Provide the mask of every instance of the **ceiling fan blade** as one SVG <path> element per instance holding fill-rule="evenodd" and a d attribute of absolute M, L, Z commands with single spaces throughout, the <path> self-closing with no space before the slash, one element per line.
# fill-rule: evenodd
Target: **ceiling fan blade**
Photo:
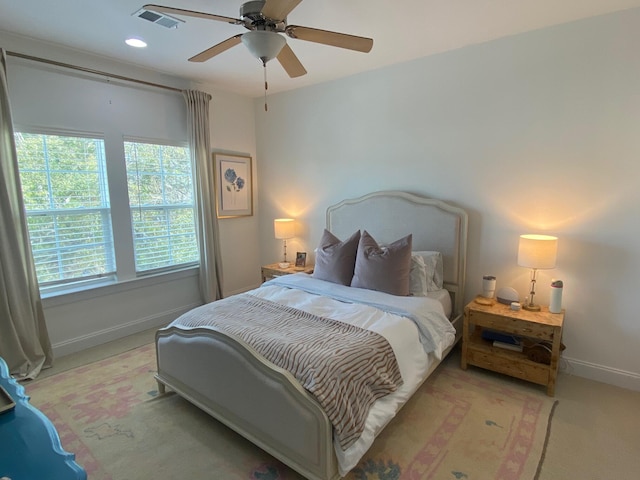
<path fill-rule="evenodd" d="M 223 41 L 211 47 L 192 57 L 188 59 L 191 62 L 203 62 L 227 50 L 232 47 L 237 45 L 241 42 L 241 38 L 243 34 L 238 34 Z"/>
<path fill-rule="evenodd" d="M 373 39 L 312 28 L 293 25 L 289 25 L 286 29 L 286 33 L 289 37 L 327 45 L 368 53 L 372 49 L 373 43 Z"/>
<path fill-rule="evenodd" d="M 160 13 L 172 14 L 206 19 L 224 22 L 234 24 L 242 24 L 241 20 L 230 17 L 189 10 L 181 9 L 170 7 L 151 4 L 142 6 L 145 9 Z"/>
<path fill-rule="evenodd" d="M 292 50 L 286 43 L 276 58 L 290 77 L 295 78 L 306 74 L 308 72 L 306 70 Z"/>
<path fill-rule="evenodd" d="M 266 0 L 265 4 L 262 9 L 262 13 L 265 17 L 273 19 L 281 20 L 285 19 L 288 15 L 302 0 Z"/>

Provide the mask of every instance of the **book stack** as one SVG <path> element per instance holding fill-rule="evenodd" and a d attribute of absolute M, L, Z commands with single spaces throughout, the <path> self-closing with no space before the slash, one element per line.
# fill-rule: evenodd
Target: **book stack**
<path fill-rule="evenodd" d="M 482 338 L 486 340 L 491 341 L 493 346 L 496 347 L 519 352 L 523 352 L 523 346 L 519 337 L 512 335 L 485 329 L 482 333 Z"/>

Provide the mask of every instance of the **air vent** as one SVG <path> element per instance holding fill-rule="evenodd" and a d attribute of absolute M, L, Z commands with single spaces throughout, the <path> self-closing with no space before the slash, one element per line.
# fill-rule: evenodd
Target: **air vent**
<path fill-rule="evenodd" d="M 184 21 L 175 18 L 170 16 L 141 8 L 140 10 L 136 11 L 133 15 L 138 17 L 144 19 L 162 26 L 166 28 L 177 28 L 180 23 L 184 23 Z"/>

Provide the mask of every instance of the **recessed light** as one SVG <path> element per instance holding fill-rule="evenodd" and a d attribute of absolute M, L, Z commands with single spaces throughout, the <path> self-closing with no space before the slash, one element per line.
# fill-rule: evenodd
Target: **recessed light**
<path fill-rule="evenodd" d="M 125 43 L 130 46 L 138 48 L 143 48 L 147 46 L 147 43 L 142 40 L 143 39 L 137 38 L 130 38 L 126 40 L 125 39 Z"/>

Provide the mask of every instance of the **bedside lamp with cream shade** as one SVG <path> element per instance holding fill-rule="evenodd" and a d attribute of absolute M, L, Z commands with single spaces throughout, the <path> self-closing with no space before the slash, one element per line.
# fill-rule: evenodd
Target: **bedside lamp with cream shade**
<path fill-rule="evenodd" d="M 291 265 L 287 262 L 286 253 L 286 240 L 295 237 L 295 230 L 294 219 L 286 218 L 280 218 L 274 220 L 274 228 L 275 238 L 284 240 L 284 261 L 279 263 L 280 268 L 287 268 Z"/>
<path fill-rule="evenodd" d="M 555 268 L 557 253 L 557 237 L 547 235 L 528 234 L 520 236 L 518 252 L 518 265 L 524 267 L 532 268 L 531 277 L 530 297 L 528 303 L 522 306 L 525 309 L 531 311 L 539 311 L 541 306 L 534 303 L 535 287 L 537 272 L 538 269 L 550 269 Z"/>

